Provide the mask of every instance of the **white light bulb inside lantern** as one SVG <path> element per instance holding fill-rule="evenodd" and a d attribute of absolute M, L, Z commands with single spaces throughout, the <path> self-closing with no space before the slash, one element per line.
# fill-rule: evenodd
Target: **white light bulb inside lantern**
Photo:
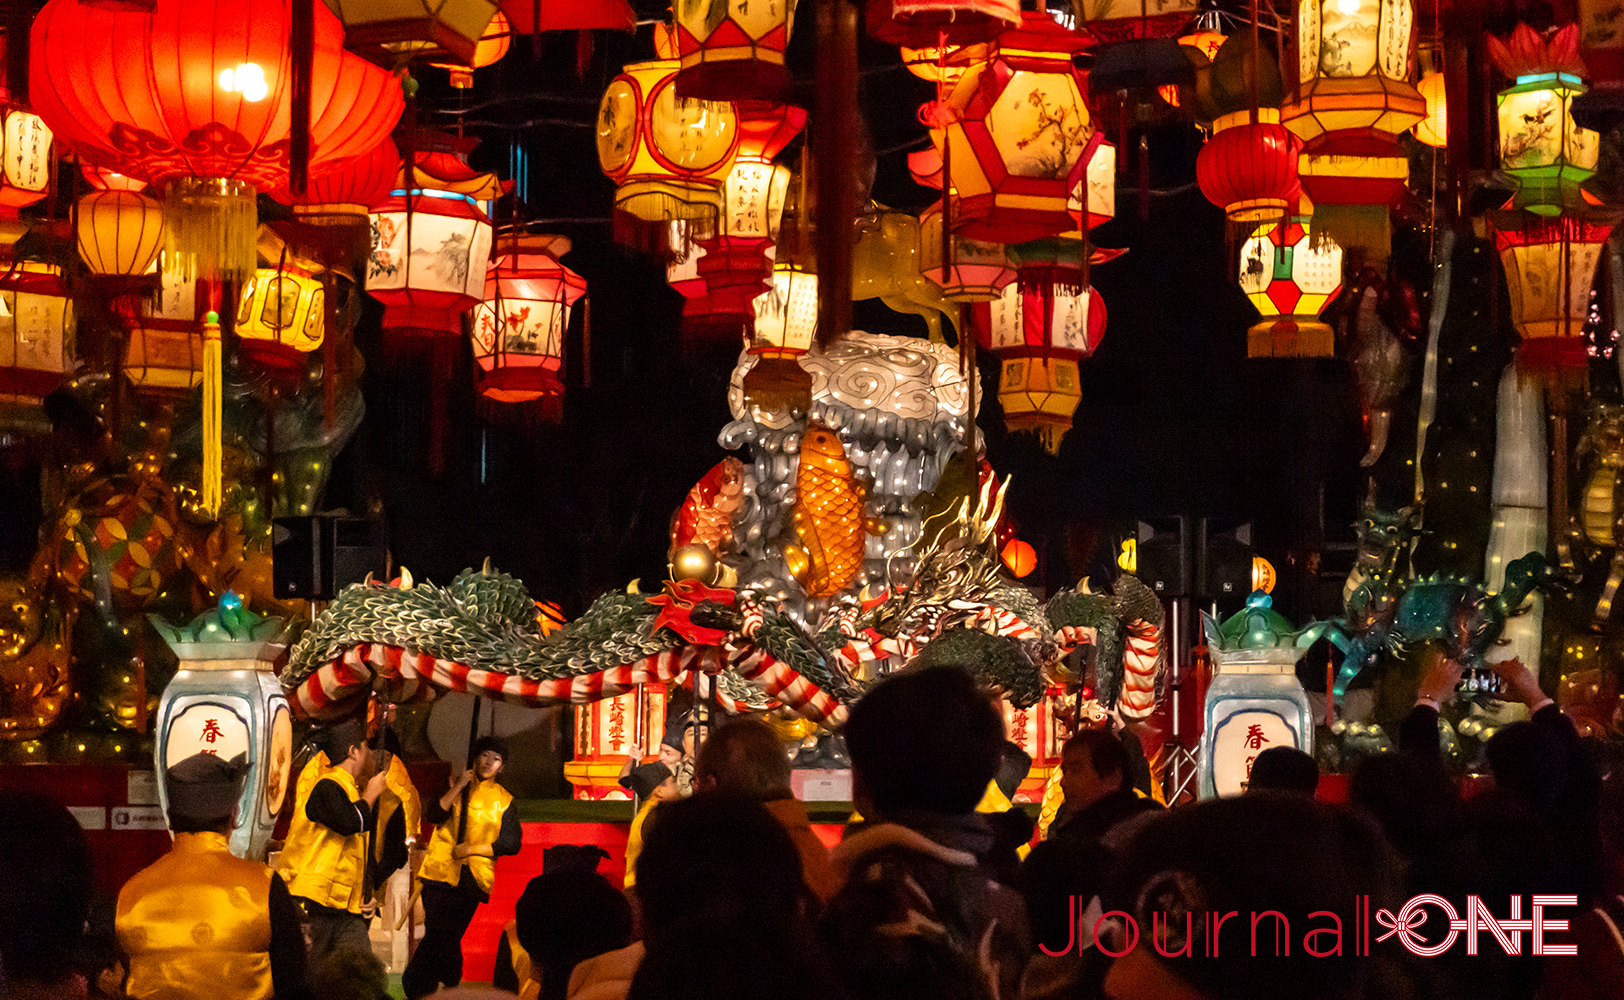
<path fill-rule="evenodd" d="M 263 100 L 268 96 L 269 88 L 263 70 L 256 63 L 243 63 L 234 69 L 225 69 L 221 71 L 218 78 L 221 89 L 233 93 L 240 93 L 243 99 L 251 103 Z"/>

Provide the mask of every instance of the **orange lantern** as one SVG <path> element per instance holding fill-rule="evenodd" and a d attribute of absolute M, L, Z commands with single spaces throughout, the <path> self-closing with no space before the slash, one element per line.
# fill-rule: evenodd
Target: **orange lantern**
<path fill-rule="evenodd" d="M 597 149 L 601 168 L 616 184 L 616 236 L 623 242 L 638 244 L 662 241 L 668 237 L 670 220 L 687 220 L 694 223 L 693 237 L 700 238 L 716 233 L 722 209 L 721 187 L 731 169 L 738 145 L 737 117 L 732 103 L 679 98 L 675 84 L 680 62 L 668 56 L 674 45 L 667 32 L 655 32 L 661 59 L 628 65 L 607 87 L 598 110 Z"/>
<path fill-rule="evenodd" d="M 472 66 L 478 45 L 497 8 L 496 0 L 324 0 L 344 25 L 347 44 L 353 51 L 379 66 L 390 69 L 404 59 L 442 60 Z"/>
<path fill-rule="evenodd" d="M 559 377 L 563 362 L 564 340 L 573 306 L 587 290 L 585 280 L 558 261 L 570 249 L 570 240 L 561 236 L 532 235 L 502 240 L 501 253 L 492 260 L 487 273 L 483 300 L 472 312 L 471 337 L 475 361 L 480 369 L 479 389 L 481 413 L 500 417 L 517 404 L 535 404 L 520 411 L 536 410 L 542 419 L 553 423 L 560 419 L 564 386 Z"/>
<path fill-rule="evenodd" d="M 1044 12 L 1027 12 L 1019 27 L 999 35 L 991 61 L 968 68 L 940 111 L 947 120 L 945 141 L 950 144 L 955 230 L 966 238 L 1014 244 L 1064 231 L 1073 226 L 1066 203 L 1081 181 L 1100 139 L 1093 128 L 1083 91 L 1083 79 L 1072 59 L 1090 44 L 1088 36 L 1062 28 Z"/>
<path fill-rule="evenodd" d="M 500 61 L 507 53 L 511 45 L 511 29 L 508 19 L 498 10 L 491 18 L 475 48 L 473 58 L 467 63 L 434 62 L 429 64 L 449 71 L 449 81 L 452 87 L 458 89 L 470 89 L 473 84 L 473 72 Z"/>
<path fill-rule="evenodd" d="M 1019 539 L 1012 539 L 1003 546 L 1001 557 L 1005 565 L 1016 578 L 1023 578 L 1031 574 L 1036 568 L 1036 551 L 1032 545 Z"/>
<path fill-rule="evenodd" d="M 1422 77 L 1416 88 L 1426 102 L 1427 110 L 1426 117 L 1415 125 L 1414 134 L 1419 141 L 1436 148 L 1444 148 L 1447 144 L 1447 102 L 1445 80 L 1443 72 L 1432 72 Z"/>
<path fill-rule="evenodd" d="M 579 800 L 622 800 L 630 798 L 630 793 L 619 785 L 619 777 L 633 747 L 640 747 L 646 755 L 654 755 L 663 738 L 666 721 L 667 687 L 663 682 L 647 682 L 634 690 L 574 707 L 575 749 L 573 759 L 564 765 L 565 777 L 574 787 L 574 797 Z"/>
<path fill-rule="evenodd" d="M 956 234 L 950 236 L 950 262 L 944 267 L 942 257 L 942 213 L 939 201 L 920 215 L 920 275 L 941 287 L 944 298 L 959 302 L 984 302 L 996 300 L 1017 275 L 1005 244 L 969 239 Z"/>

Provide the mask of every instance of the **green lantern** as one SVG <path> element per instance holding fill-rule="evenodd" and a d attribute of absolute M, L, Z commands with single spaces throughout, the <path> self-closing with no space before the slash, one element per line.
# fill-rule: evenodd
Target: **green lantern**
<path fill-rule="evenodd" d="M 1497 96 L 1501 169 L 1520 185 L 1514 205 L 1540 215 L 1554 215 L 1586 203 L 1579 186 L 1594 174 L 1599 152 L 1599 133 L 1578 127 L 1571 116 L 1572 101 L 1589 90 L 1581 76 L 1585 67 L 1578 57 L 1576 28 L 1573 24 L 1546 38 L 1521 23 L 1507 41 L 1490 38 L 1490 55 L 1499 69 L 1516 82 Z"/>

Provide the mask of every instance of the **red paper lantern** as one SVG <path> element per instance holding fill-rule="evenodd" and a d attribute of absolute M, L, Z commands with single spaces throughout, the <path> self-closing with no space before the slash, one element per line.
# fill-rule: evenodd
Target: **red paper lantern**
<path fill-rule="evenodd" d="M 1061 27 L 1044 12 L 1025 13 L 1020 26 L 999 36 L 991 61 L 968 68 L 938 114 L 947 118 L 946 141 L 950 144 L 951 182 L 955 199 L 955 229 L 966 237 L 994 242 L 1022 242 L 1065 231 L 1073 227 L 1066 203 L 1079 184 L 1101 139 L 1094 130 L 1084 98 L 1085 82 L 1072 59 L 1092 42 L 1087 36 Z"/>
<path fill-rule="evenodd" d="M 1249 111 L 1233 112 L 1214 121 L 1212 136 L 1197 157 L 1197 181 L 1205 197 L 1222 208 L 1233 222 L 1255 222 L 1282 217 L 1299 194 L 1298 165 L 1300 141 L 1279 123 L 1278 109 L 1260 108 L 1255 123 Z"/>
<path fill-rule="evenodd" d="M 393 141 L 386 138 L 366 153 L 330 165 L 325 171 L 311 175 L 305 194 L 296 195 L 284 186 L 270 193 L 274 199 L 292 207 L 296 216 L 367 215 L 368 210 L 387 199 L 401 173 L 401 156 Z"/>
<path fill-rule="evenodd" d="M 481 371 L 479 386 L 482 411 L 494 416 L 492 404 L 542 403 L 543 419 L 558 420 L 564 387 L 559 377 L 563 359 L 564 340 L 572 308 L 586 290 L 585 280 L 558 261 L 571 247 L 564 237 L 529 236 L 503 243 L 503 253 L 492 260 L 486 275 L 483 301 L 473 310 L 471 334 L 475 360 Z"/>
<path fill-rule="evenodd" d="M 773 164 L 773 160 L 804 126 L 807 112 L 798 107 L 757 102 L 739 102 L 739 151 L 722 188 L 722 216 L 717 237 L 701 241 L 702 254 L 697 261 L 697 275 L 703 282 L 712 302 L 709 312 L 748 317 L 754 314 L 753 302 L 768 286 L 772 265 L 769 251 L 777 237 L 791 172 L 788 167 Z"/>
<path fill-rule="evenodd" d="M 291 6 L 284 0 L 156 0 L 148 12 L 65 0 L 50 0 L 33 23 L 30 93 L 37 110 L 58 135 L 93 163 L 113 167 L 161 186 L 180 177 L 233 179 L 267 191 L 286 179 L 291 112 Z M 338 161 L 363 152 L 388 136 L 404 106 L 400 87 L 389 74 L 344 51 L 342 26 L 325 6 L 315 6 L 311 131 L 312 164 Z"/>
<path fill-rule="evenodd" d="M 1011 539 L 1003 547 L 1001 553 L 1002 560 L 1011 573 L 1018 579 L 1028 576 L 1036 569 L 1036 551 L 1031 544 L 1019 539 Z"/>

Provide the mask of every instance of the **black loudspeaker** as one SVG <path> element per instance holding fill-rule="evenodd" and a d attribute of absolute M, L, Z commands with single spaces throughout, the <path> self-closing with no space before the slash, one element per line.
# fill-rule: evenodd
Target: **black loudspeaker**
<path fill-rule="evenodd" d="M 272 540 L 273 584 L 277 597 L 329 600 L 343 587 L 364 581 L 368 573 L 382 578 L 388 571 L 387 547 L 382 524 L 374 521 L 328 515 L 274 519 Z"/>
<path fill-rule="evenodd" d="M 1192 576 L 1190 535 L 1190 518 L 1183 516 L 1139 521 L 1136 552 L 1137 576 L 1159 596 L 1165 598 L 1190 596 L 1192 589 Z"/>
<path fill-rule="evenodd" d="M 1199 593 L 1202 597 L 1225 602 L 1243 602 L 1252 592 L 1252 527 L 1250 523 L 1204 518 L 1200 522 L 1197 549 Z"/>

